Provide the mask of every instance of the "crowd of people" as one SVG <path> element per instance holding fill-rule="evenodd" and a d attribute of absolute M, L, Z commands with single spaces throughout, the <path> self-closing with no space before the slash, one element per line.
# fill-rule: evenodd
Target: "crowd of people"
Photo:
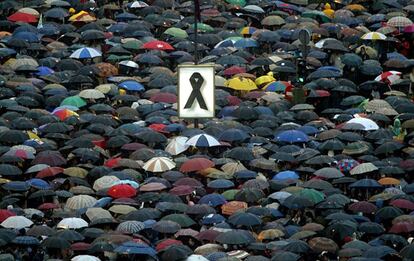
<path fill-rule="evenodd" d="M 414 80 L 414 2 L 407 0 L 343 0 L 311 2 L 307 0 L 224 0 L 175 1 L 45 0 L 24 1 L 2 0 L 0 7 L 0 260 L 62 260 L 85 261 L 112 260 L 211 261 L 294 261 L 335 260 L 348 261 L 414 260 L 414 109 L 412 84 Z M 210 64 L 215 68 L 215 117 L 210 119 L 181 119 L 177 109 L 177 67 L 184 64 Z"/>

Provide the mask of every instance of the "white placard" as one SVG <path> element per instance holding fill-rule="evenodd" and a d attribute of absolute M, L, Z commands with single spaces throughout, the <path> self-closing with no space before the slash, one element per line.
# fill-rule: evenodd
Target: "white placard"
<path fill-rule="evenodd" d="M 178 67 L 178 113 L 180 118 L 212 118 L 215 114 L 215 86 L 214 82 L 215 76 L 214 65 L 209 65 L 182 65 Z"/>

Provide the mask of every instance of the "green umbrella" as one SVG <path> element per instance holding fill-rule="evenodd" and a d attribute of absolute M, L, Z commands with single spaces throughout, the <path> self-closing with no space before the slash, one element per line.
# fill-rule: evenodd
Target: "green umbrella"
<path fill-rule="evenodd" d="M 197 29 L 198 31 L 207 32 L 213 32 L 214 30 L 214 28 L 209 25 L 202 23 L 197 23 Z M 192 24 L 191 27 L 193 30 L 195 26 L 195 24 Z"/>
<path fill-rule="evenodd" d="M 314 203 L 316 204 L 324 200 L 324 194 L 314 189 L 303 189 L 298 193 L 299 195 L 304 197 L 310 200 Z"/>
<path fill-rule="evenodd" d="M 276 15 L 271 15 L 266 17 L 261 21 L 262 25 L 272 26 L 281 25 L 285 24 L 285 20 L 281 17 Z"/>
<path fill-rule="evenodd" d="M 72 96 L 65 98 L 61 103 L 60 105 L 63 106 L 63 105 L 74 106 L 79 108 L 85 106 L 87 104 L 81 97 L 77 96 Z"/>
<path fill-rule="evenodd" d="M 244 0 L 226 0 L 226 2 L 232 5 L 242 6 L 240 7 L 242 7 L 246 5 L 246 1 Z"/>
<path fill-rule="evenodd" d="M 137 40 L 132 40 L 128 41 L 122 44 L 122 47 L 129 50 L 140 50 L 141 47 L 143 43 L 141 41 Z"/>
<path fill-rule="evenodd" d="M 189 227 L 195 224 L 196 224 L 196 222 L 188 216 L 184 214 L 169 214 L 171 215 L 164 216 L 161 220 L 173 221 L 174 222 L 178 223 L 180 226 L 184 228 Z"/>
<path fill-rule="evenodd" d="M 235 196 L 239 191 L 238 189 L 230 189 L 232 190 L 227 190 L 224 192 L 222 194 L 226 200 L 234 200 Z"/>
<path fill-rule="evenodd" d="M 185 39 L 189 36 L 188 35 L 186 31 L 179 28 L 173 27 L 169 28 L 163 33 L 180 39 Z"/>
<path fill-rule="evenodd" d="M 111 56 L 110 54 L 106 60 L 109 62 L 118 62 L 126 60 L 131 60 L 132 58 L 132 56 L 130 55 L 115 55 L 111 54 Z"/>
<path fill-rule="evenodd" d="M 312 10 L 314 11 L 310 11 L 304 12 L 302 13 L 302 17 L 306 17 L 310 18 L 315 19 L 319 18 L 320 19 L 322 23 L 327 23 L 331 21 L 332 20 L 321 11 Z"/>

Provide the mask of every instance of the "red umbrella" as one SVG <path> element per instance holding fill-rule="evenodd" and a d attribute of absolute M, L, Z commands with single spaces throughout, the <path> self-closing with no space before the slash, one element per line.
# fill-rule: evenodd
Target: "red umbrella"
<path fill-rule="evenodd" d="M 410 222 L 401 222 L 394 224 L 389 231 L 391 233 L 395 233 L 399 234 L 404 233 L 409 233 L 413 231 L 414 231 L 414 224 Z"/>
<path fill-rule="evenodd" d="M 16 216 L 17 215 L 13 212 L 5 209 L 1 209 L 0 212 L 0 222 L 2 222 L 7 219 L 7 218 L 12 216 Z"/>
<path fill-rule="evenodd" d="M 329 91 L 323 90 L 317 90 L 315 91 L 316 93 L 319 97 L 329 97 L 331 95 Z"/>
<path fill-rule="evenodd" d="M 169 93 L 156 93 L 149 99 L 153 102 L 173 103 L 176 103 L 177 101 L 177 96 L 175 94 Z"/>
<path fill-rule="evenodd" d="M 53 203 L 45 203 L 41 204 L 38 208 L 40 210 L 45 210 L 56 209 L 60 207 L 57 204 Z"/>
<path fill-rule="evenodd" d="M 174 49 L 169 43 L 162 41 L 157 40 L 153 40 L 153 41 L 148 42 L 143 45 L 142 48 L 142 49 L 155 50 L 165 50 L 163 51 L 170 50 L 174 50 Z"/>
<path fill-rule="evenodd" d="M 265 95 L 265 92 L 259 91 L 250 91 L 252 92 L 248 92 L 244 97 L 251 100 L 255 100 L 260 98 Z"/>
<path fill-rule="evenodd" d="M 348 209 L 354 212 L 360 212 L 366 214 L 368 214 L 373 213 L 377 211 L 377 207 L 373 204 L 369 202 L 364 201 L 360 201 L 352 204 L 348 207 Z"/>
<path fill-rule="evenodd" d="M 403 209 L 414 210 L 414 203 L 408 200 L 404 199 L 397 199 L 392 201 L 391 200 L 390 205 L 391 205 L 395 207 L 401 208 Z"/>
<path fill-rule="evenodd" d="M 119 160 L 123 159 L 121 157 L 117 157 L 115 158 L 111 158 L 106 161 L 105 160 L 104 166 L 111 168 L 113 168 L 117 166 L 118 166 Z"/>
<path fill-rule="evenodd" d="M 210 229 L 201 232 L 194 237 L 200 241 L 204 241 L 203 240 L 211 242 L 215 241 L 215 240 L 217 237 L 221 232 L 214 230 Z"/>
<path fill-rule="evenodd" d="M 199 181 L 193 178 L 188 177 L 184 177 L 179 179 L 172 185 L 176 186 L 180 186 L 184 185 L 194 187 L 203 187 L 203 184 Z"/>
<path fill-rule="evenodd" d="M 149 129 L 150 128 L 155 131 L 157 132 L 164 133 L 168 133 L 168 131 L 165 131 L 165 129 L 166 125 L 164 124 L 159 124 L 156 123 L 149 125 Z"/>
<path fill-rule="evenodd" d="M 31 14 L 16 12 L 7 18 L 9 21 L 16 22 L 32 23 L 36 23 L 37 21 L 37 17 Z"/>
<path fill-rule="evenodd" d="M 196 188 L 186 185 L 183 185 L 175 187 L 169 191 L 169 193 L 178 196 L 183 196 L 191 194 L 195 189 Z"/>
<path fill-rule="evenodd" d="M 86 251 L 90 249 L 91 248 L 91 244 L 83 242 L 76 242 L 71 245 L 71 249 L 74 251 Z"/>
<path fill-rule="evenodd" d="M 120 184 L 118 185 L 113 186 L 108 190 L 107 194 L 113 198 L 130 198 L 136 196 L 136 189 L 131 186 L 132 185 L 124 184 Z"/>
<path fill-rule="evenodd" d="M 203 158 L 195 158 L 187 160 L 185 163 L 184 163 L 181 165 L 180 170 L 182 172 L 193 172 L 208 168 L 213 167 L 215 164 L 211 161 L 207 159 Z"/>
<path fill-rule="evenodd" d="M 246 72 L 245 68 L 238 66 L 232 66 L 224 70 L 224 72 L 223 72 L 225 76 L 232 76 L 240 73 L 244 73 Z"/>
<path fill-rule="evenodd" d="M 129 151 L 135 151 L 143 148 L 147 148 L 148 147 L 144 144 L 140 143 L 133 142 L 135 143 L 131 143 L 125 144 L 121 147 L 121 149 Z"/>
<path fill-rule="evenodd" d="M 178 240 L 172 239 L 169 238 L 162 241 L 156 245 L 156 251 L 159 252 L 163 250 L 172 245 L 180 245 L 184 244 L 182 242 Z"/>
<path fill-rule="evenodd" d="M 238 97 L 230 95 L 231 96 L 227 96 L 227 98 L 226 98 L 229 104 L 227 105 L 233 106 L 237 106 L 242 102 Z"/>
<path fill-rule="evenodd" d="M 48 167 L 42 170 L 37 173 L 36 178 L 42 178 L 53 177 L 61 173 L 63 173 L 64 169 L 60 167 Z"/>

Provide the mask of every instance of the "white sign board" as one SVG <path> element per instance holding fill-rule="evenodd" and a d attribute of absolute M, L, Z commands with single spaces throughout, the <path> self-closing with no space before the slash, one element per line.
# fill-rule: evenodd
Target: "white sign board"
<path fill-rule="evenodd" d="M 215 74 L 213 65 L 182 65 L 178 67 L 178 113 L 180 118 L 212 118 L 215 114 L 215 83 L 214 85 Z"/>

